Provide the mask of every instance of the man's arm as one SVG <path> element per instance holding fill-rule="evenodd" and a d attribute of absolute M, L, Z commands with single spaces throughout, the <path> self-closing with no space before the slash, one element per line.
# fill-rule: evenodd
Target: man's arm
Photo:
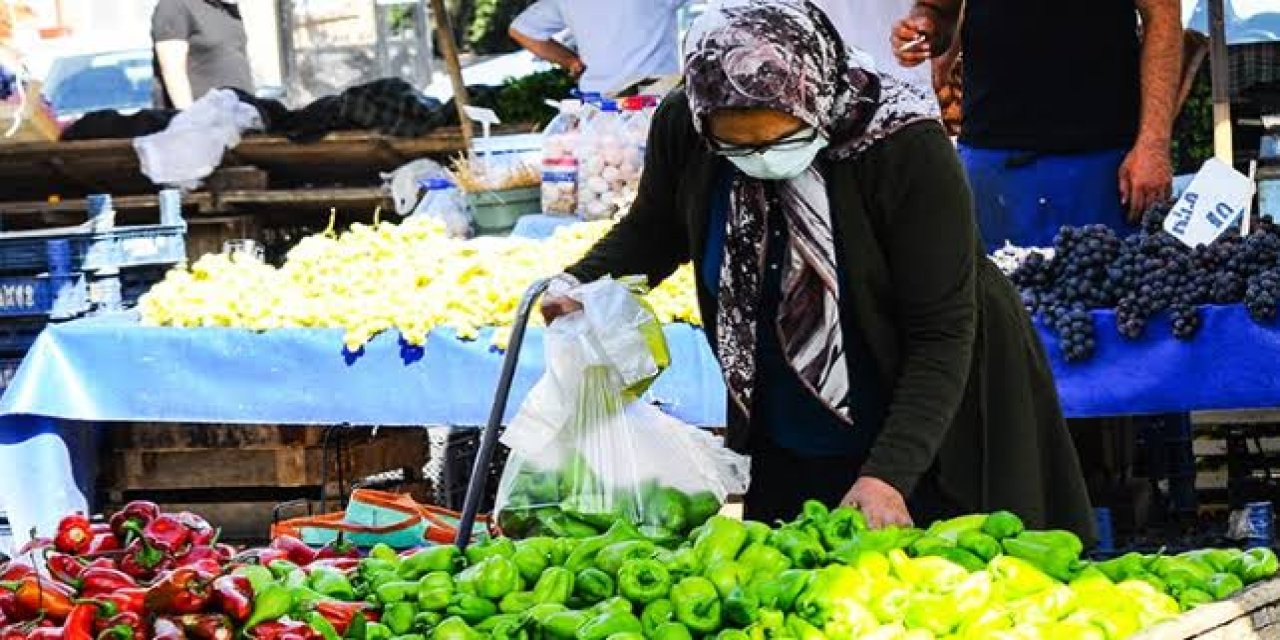
<path fill-rule="evenodd" d="M 949 50 L 954 42 L 963 7 L 963 0 L 917 0 L 907 17 L 897 22 L 891 33 L 891 41 L 894 52 L 901 64 L 906 67 L 914 67 L 927 61 L 931 58 L 941 56 Z M 917 42 L 922 36 L 924 41 Z"/>
<path fill-rule="evenodd" d="M 566 69 L 574 79 L 578 79 L 587 68 L 577 53 L 553 39 L 540 40 L 529 36 L 519 31 L 514 26 L 509 29 L 509 36 L 518 44 L 538 57 Z"/>
<path fill-rule="evenodd" d="M 1136 221 L 1148 207 L 1168 197 L 1171 187 L 1172 172 L 1169 155 L 1171 133 L 1175 112 L 1182 57 L 1182 29 L 1180 21 L 1180 5 L 1178 0 L 1137 0 L 1137 6 L 1142 18 L 1143 33 L 1140 80 L 1141 92 L 1140 123 L 1135 144 L 1121 167 L 1119 178 L 1122 201 L 1129 206 L 1131 221 Z"/>
<path fill-rule="evenodd" d="M 169 40 L 156 43 L 155 48 L 164 87 L 174 107 L 180 110 L 185 109 L 191 105 L 193 100 L 192 90 L 187 69 L 189 49 L 189 43 L 184 40 Z"/>

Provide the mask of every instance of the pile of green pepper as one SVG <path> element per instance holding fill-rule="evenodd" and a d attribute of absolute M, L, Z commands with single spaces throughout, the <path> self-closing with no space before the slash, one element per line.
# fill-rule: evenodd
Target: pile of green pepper
<path fill-rule="evenodd" d="M 1102 562 L 1085 561 L 1080 539 L 1065 531 L 1026 531 L 1017 516 L 1006 512 L 972 515 L 937 523 L 928 529 L 869 529 L 860 512 L 849 508 L 831 510 L 811 501 L 797 520 L 774 527 L 715 515 L 705 519 L 685 536 L 662 535 L 618 517 L 600 534 L 575 537 L 490 538 L 459 552 L 455 547 L 433 547 L 400 554 L 379 545 L 346 572 L 324 567 L 301 569 L 285 561 L 237 569 L 254 586 L 255 608 L 246 630 L 265 622 L 302 617 L 317 633 L 303 640 L 585 640 L 836 640 L 1119 639 L 1204 603 L 1230 597 L 1248 585 L 1275 576 L 1278 562 L 1271 550 L 1203 550 L 1174 556 L 1130 554 Z M 353 602 L 349 623 L 331 624 L 334 601 Z"/>

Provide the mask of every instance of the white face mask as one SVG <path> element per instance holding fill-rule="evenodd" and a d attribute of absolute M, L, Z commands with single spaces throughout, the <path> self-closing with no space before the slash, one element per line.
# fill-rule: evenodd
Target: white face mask
<path fill-rule="evenodd" d="M 731 162 L 743 173 L 753 178 L 764 180 L 788 180 L 800 176 L 811 166 L 818 153 L 828 145 L 827 140 L 820 135 L 807 144 L 792 148 L 772 148 L 742 156 L 735 156 L 726 158 Z"/>

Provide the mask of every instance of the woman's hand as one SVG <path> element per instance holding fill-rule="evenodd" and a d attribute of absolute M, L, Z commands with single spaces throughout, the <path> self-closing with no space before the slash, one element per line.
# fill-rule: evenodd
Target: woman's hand
<path fill-rule="evenodd" d="M 576 300 L 564 295 L 549 295 L 543 298 L 541 305 L 541 312 L 545 321 L 548 325 L 556 319 L 569 314 L 582 310 L 582 304 Z"/>
<path fill-rule="evenodd" d="M 873 477 L 863 476 L 857 480 L 843 499 L 840 504 L 857 508 L 863 513 L 872 528 L 877 529 L 889 526 L 912 527 L 913 523 L 903 496 L 891 485 Z"/>

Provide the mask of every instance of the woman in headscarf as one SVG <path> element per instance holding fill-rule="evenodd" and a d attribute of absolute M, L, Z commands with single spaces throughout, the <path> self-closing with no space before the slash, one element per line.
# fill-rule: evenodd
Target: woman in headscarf
<path fill-rule="evenodd" d="M 654 285 L 691 259 L 696 269 L 700 307 L 729 392 L 728 445 L 753 455 L 752 482 L 745 503 L 747 518 L 768 521 L 793 517 L 807 498 L 860 507 L 874 526 L 919 524 L 965 512 L 1010 509 L 1033 526 L 1067 528 L 1091 538 L 1092 517 L 1077 457 L 1063 421 L 1050 369 L 1016 291 L 981 252 L 963 169 L 929 99 L 876 69 L 864 54 L 846 48 L 823 13 L 803 0 L 725 0 L 710 7 L 687 35 L 686 88 L 667 97 L 654 118 L 639 196 L 628 215 L 579 262 L 556 280 L 567 286 L 609 275 L 645 274 Z M 577 303 L 553 292 L 542 305 L 548 320 L 574 310 Z"/>

